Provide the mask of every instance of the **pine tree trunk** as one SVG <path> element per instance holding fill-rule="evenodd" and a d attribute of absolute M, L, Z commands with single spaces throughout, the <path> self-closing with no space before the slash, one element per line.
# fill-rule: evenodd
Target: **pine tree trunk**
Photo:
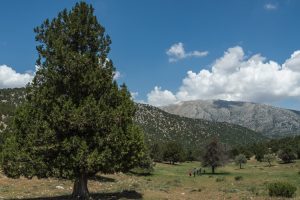
<path fill-rule="evenodd" d="M 212 166 L 212 174 L 216 173 L 215 172 L 215 168 L 216 167 Z"/>
<path fill-rule="evenodd" d="M 242 169 L 241 164 L 240 162 L 240 169 Z"/>
<path fill-rule="evenodd" d="M 72 199 L 76 199 L 85 200 L 89 199 L 89 193 L 87 185 L 88 180 L 86 174 L 82 173 L 76 179 L 74 183 L 73 191 L 72 195 Z"/>

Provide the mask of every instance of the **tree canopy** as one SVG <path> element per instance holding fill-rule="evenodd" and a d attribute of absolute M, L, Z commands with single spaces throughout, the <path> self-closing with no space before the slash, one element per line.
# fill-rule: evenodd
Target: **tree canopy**
<path fill-rule="evenodd" d="M 205 151 L 205 152 L 202 158 L 202 164 L 205 168 L 206 167 L 208 166 L 212 168 L 212 172 L 214 175 L 215 171 L 215 168 L 221 166 L 222 166 L 227 162 L 227 158 L 223 147 L 219 142 L 217 138 L 215 138 L 206 146 Z"/>
<path fill-rule="evenodd" d="M 243 164 L 247 163 L 247 159 L 245 155 L 244 154 L 240 154 L 235 157 L 235 162 L 238 166 L 239 164 L 240 169 L 242 169 L 242 164 Z"/>
<path fill-rule="evenodd" d="M 171 164 L 175 164 L 175 162 L 183 161 L 184 159 L 184 151 L 180 143 L 175 142 L 171 141 L 167 143 L 166 143 L 164 152 L 163 153 L 163 157 L 165 161 L 169 161 Z"/>
<path fill-rule="evenodd" d="M 125 84 L 119 86 L 114 79 L 115 69 L 112 62 L 108 57 L 111 41 L 109 36 L 105 34 L 105 29 L 100 24 L 94 14 L 94 10 L 91 5 L 81 2 L 75 5 L 70 11 L 64 10 L 55 18 L 51 20 L 46 19 L 42 24 L 34 29 L 36 35 L 38 58 L 36 63 L 38 69 L 33 80 L 26 88 L 26 101 L 17 109 L 12 126 L 7 132 L 4 146 L 3 161 L 3 171 L 10 177 L 18 177 L 22 175 L 29 178 L 35 176 L 40 177 L 55 177 L 71 179 L 75 180 L 73 192 L 73 196 L 83 198 L 88 197 L 87 179 L 99 172 L 105 172 L 126 171 L 137 165 L 144 156 L 144 143 L 143 136 L 140 130 L 133 122 L 133 118 L 135 111 L 135 105 Z"/>

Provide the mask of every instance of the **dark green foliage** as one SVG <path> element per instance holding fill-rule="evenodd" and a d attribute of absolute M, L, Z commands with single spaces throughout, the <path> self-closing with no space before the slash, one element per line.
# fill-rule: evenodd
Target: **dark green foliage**
<path fill-rule="evenodd" d="M 88 197 L 87 180 L 98 172 L 108 173 L 118 171 L 127 171 L 141 163 L 144 157 L 144 143 L 142 132 L 133 122 L 133 118 L 136 108 L 125 85 L 119 87 L 113 79 L 115 72 L 112 61 L 107 58 L 109 52 L 111 40 L 105 33 L 104 29 L 98 22 L 94 15 L 92 6 L 82 2 L 76 4 L 71 11 L 65 10 L 59 13 L 57 17 L 52 20 L 45 20 L 43 24 L 35 29 L 38 55 L 37 65 L 39 68 L 31 84 L 26 87 L 26 101 L 17 109 L 12 128 L 6 134 L 4 147 L 3 169 L 5 174 L 15 178 L 22 175 L 29 178 L 36 176 L 40 178 L 47 177 L 65 178 L 75 180 L 73 197 Z"/>
<path fill-rule="evenodd" d="M 151 146 L 149 147 L 150 151 L 150 157 L 156 162 L 162 162 L 163 160 L 164 148 L 164 144 L 162 143 L 157 142 L 149 145 Z"/>
<path fill-rule="evenodd" d="M 137 168 L 139 168 L 143 170 L 145 171 L 143 172 L 147 172 L 150 173 L 154 170 L 153 166 L 154 168 L 154 163 L 149 154 L 148 151 L 146 151 L 143 157 L 142 157 L 140 162 L 138 163 Z"/>
<path fill-rule="evenodd" d="M 230 158 L 234 159 L 237 155 L 241 154 L 245 155 L 246 158 L 249 159 L 253 156 L 253 152 L 251 151 L 249 147 L 242 145 L 244 146 L 239 146 L 241 145 L 234 147 L 229 151 L 230 157 Z"/>
<path fill-rule="evenodd" d="M 295 145 L 295 153 L 297 154 L 297 158 L 300 159 L 300 141 L 299 143 L 296 147 Z"/>
<path fill-rule="evenodd" d="M 155 163 L 153 161 L 150 156 L 148 152 L 146 151 L 144 155 L 141 159 L 141 160 L 135 168 L 131 170 L 132 173 L 140 175 L 150 175 L 154 170 Z"/>
<path fill-rule="evenodd" d="M 185 159 L 183 160 L 188 161 L 200 161 L 201 159 L 202 151 L 204 150 L 194 149 L 188 148 L 187 150 L 186 148 L 185 155 Z"/>
<path fill-rule="evenodd" d="M 174 142 L 167 142 L 165 146 L 163 156 L 164 161 L 167 161 L 171 163 L 171 164 L 175 164 L 175 162 L 183 161 L 184 159 L 184 151 L 180 143 Z"/>
<path fill-rule="evenodd" d="M 281 153 L 285 151 L 293 153 L 289 153 L 293 159 L 298 158 L 299 160 L 300 146 L 300 136 L 292 136 L 294 137 L 289 137 L 278 139 L 274 139 L 267 141 L 254 144 L 252 144 L 244 146 L 237 146 L 232 149 L 231 152 L 234 151 L 233 153 L 237 152 L 242 153 L 242 151 L 246 151 L 250 153 L 250 155 L 252 154 L 256 154 L 259 152 L 265 152 L 265 154 L 276 154 L 280 153 L 280 155 L 285 157 L 285 155 Z M 287 156 L 287 160 L 290 160 L 289 156 Z M 260 154 L 262 153 L 259 153 L 259 159 L 258 157 L 259 160 L 261 156 Z M 245 153 L 246 157 L 248 156 Z"/>
<path fill-rule="evenodd" d="M 215 138 L 206 146 L 205 151 L 205 152 L 202 158 L 202 163 L 203 167 L 211 167 L 213 175 L 215 172 L 215 168 L 221 166 L 222 166 L 228 161 L 224 149 L 223 145 L 219 143 L 218 139 L 216 138 Z"/>
<path fill-rule="evenodd" d="M 300 136 L 295 136 L 293 137 L 289 137 L 278 139 L 273 139 L 266 143 L 265 145 L 270 149 L 272 153 L 276 153 L 281 149 L 283 149 L 288 146 L 290 148 L 296 153 L 298 148 L 300 148 Z"/>
<path fill-rule="evenodd" d="M 236 156 L 240 154 L 240 152 L 238 148 L 239 147 L 233 147 L 233 148 L 229 150 L 228 155 L 229 153 L 229 158 L 230 158 L 234 159 Z"/>
<path fill-rule="evenodd" d="M 288 146 L 286 147 L 285 147 L 279 150 L 278 155 L 278 156 L 282 161 L 284 163 L 290 163 L 294 160 L 296 159 L 296 155 L 292 147 Z"/>
<path fill-rule="evenodd" d="M 264 155 L 268 152 L 268 148 L 262 143 L 257 143 L 259 144 L 254 144 L 252 148 L 252 151 L 255 156 L 255 159 L 260 162 L 264 161 L 263 160 Z"/>
<path fill-rule="evenodd" d="M 269 196 L 281 197 L 285 197 L 289 198 L 293 197 L 297 189 L 295 186 L 289 183 L 285 182 L 276 182 L 274 183 L 268 184 Z"/>
<path fill-rule="evenodd" d="M 237 155 L 235 158 L 235 162 L 237 166 L 238 164 L 241 170 L 242 168 L 242 164 L 243 164 L 247 163 L 247 159 L 245 155 L 241 154 Z"/>

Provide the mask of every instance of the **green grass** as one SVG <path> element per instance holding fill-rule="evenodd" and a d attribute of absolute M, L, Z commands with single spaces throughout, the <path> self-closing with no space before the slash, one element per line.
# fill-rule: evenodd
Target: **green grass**
<path fill-rule="evenodd" d="M 189 175 L 189 171 L 200 166 L 199 162 L 184 163 L 173 165 L 157 163 L 154 171 L 152 175 L 144 176 L 139 176 L 132 174 L 125 174 L 121 173 L 110 175 L 102 175 L 96 179 L 89 181 L 89 186 L 90 192 L 98 194 L 99 199 L 110 199 L 117 195 L 121 199 L 130 199 L 141 196 L 145 199 L 238 199 L 276 199 L 278 198 L 268 196 L 267 184 L 276 181 L 288 182 L 298 187 L 295 199 L 300 199 L 300 176 L 298 172 L 300 169 L 300 161 L 289 164 L 276 164 L 269 168 L 266 163 L 261 163 L 254 161 L 250 161 L 241 169 L 232 163 L 224 167 L 218 168 L 213 176 L 209 168 L 205 168 L 206 174 L 194 177 Z M 23 178 L 19 179 L 9 179 L 0 174 L 0 199 L 25 198 L 60 197 L 52 199 L 65 199 L 72 191 L 72 181 L 52 179 L 36 179 L 28 180 Z M 234 178 L 239 176 L 244 177 L 237 182 Z M 56 189 L 58 185 L 63 186 L 64 189 Z"/>

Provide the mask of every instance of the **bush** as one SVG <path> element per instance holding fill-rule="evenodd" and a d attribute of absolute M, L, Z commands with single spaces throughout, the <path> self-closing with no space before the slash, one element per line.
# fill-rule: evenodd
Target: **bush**
<path fill-rule="evenodd" d="M 289 163 L 294 162 L 292 161 L 296 159 L 296 155 L 294 151 L 293 152 L 293 148 L 288 146 L 289 147 L 286 147 L 282 149 L 278 152 L 278 156 L 282 161 L 284 163 Z"/>
<path fill-rule="evenodd" d="M 254 186 L 250 186 L 247 190 L 251 192 L 253 194 L 257 196 L 259 195 L 259 189 L 258 188 Z"/>
<path fill-rule="evenodd" d="M 221 182 L 225 181 L 225 177 L 218 177 L 217 179 L 216 177 L 216 182 Z"/>
<path fill-rule="evenodd" d="M 292 198 L 295 193 L 297 189 L 295 186 L 289 183 L 285 182 L 274 182 L 276 183 L 272 183 L 268 184 L 269 196 L 284 197 Z"/>
<path fill-rule="evenodd" d="M 239 181 L 243 180 L 243 177 L 242 176 L 236 176 L 233 178 L 237 181 Z"/>

